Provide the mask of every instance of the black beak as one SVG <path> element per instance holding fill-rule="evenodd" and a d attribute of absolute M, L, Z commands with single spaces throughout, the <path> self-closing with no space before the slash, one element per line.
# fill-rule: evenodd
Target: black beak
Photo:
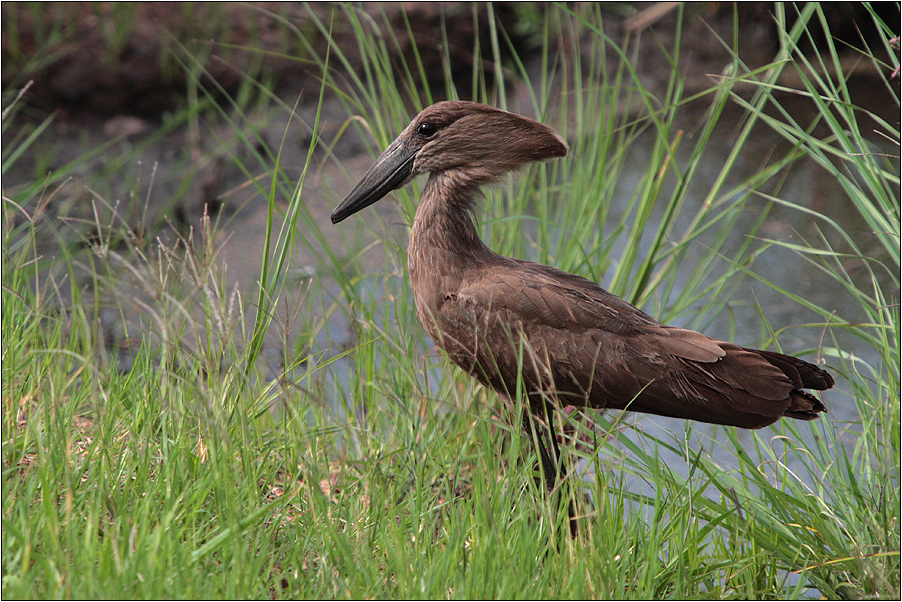
<path fill-rule="evenodd" d="M 365 208 L 383 198 L 388 193 L 406 183 L 411 174 L 416 151 L 410 150 L 398 139 L 389 146 L 369 169 L 353 189 L 331 214 L 331 223 L 336 224 L 353 214 Z"/>

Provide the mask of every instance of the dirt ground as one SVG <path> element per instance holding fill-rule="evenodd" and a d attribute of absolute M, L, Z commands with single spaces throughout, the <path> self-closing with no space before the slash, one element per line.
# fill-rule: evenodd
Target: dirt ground
<path fill-rule="evenodd" d="M 316 70 L 299 61 L 307 52 L 288 27 L 295 27 L 315 51 L 322 53 L 327 45 L 312 23 L 310 10 L 326 22 L 335 8 L 322 2 L 309 5 L 273 2 L 239 3 L 49 3 L 38 9 L 25 3 L 10 2 L 2 4 L 3 34 L 3 90 L 30 79 L 36 82 L 30 93 L 34 103 L 50 110 L 132 115 L 152 119 L 175 107 L 185 89 L 185 74 L 168 54 L 180 43 L 199 55 L 213 57 L 205 66 L 210 78 L 232 93 L 265 52 L 264 74 L 275 76 L 277 84 L 317 77 Z M 408 22 L 427 74 L 442 80 L 441 25 L 450 33 L 450 63 L 464 86 L 472 65 L 474 42 L 478 36 L 481 48 L 491 48 L 489 14 L 485 5 L 465 3 L 362 3 L 362 10 L 398 42 L 388 47 L 399 56 L 410 56 L 412 46 L 407 27 Z M 637 67 L 647 84 L 668 78 L 670 71 L 656 47 L 671 47 L 678 13 L 672 3 L 622 3 L 603 8 L 606 33 L 616 41 L 631 33 L 654 32 L 639 55 Z M 686 3 L 682 45 L 689 79 L 717 71 L 730 56 L 720 40 L 732 41 L 734 13 L 732 3 Z M 773 21 L 773 2 L 747 2 L 738 4 L 736 16 L 740 57 L 752 68 L 771 59 L 779 44 Z M 493 5 L 493 20 L 508 34 L 519 53 L 528 53 L 547 7 L 540 3 L 497 3 Z M 824 7 L 834 36 L 846 43 L 861 46 L 860 38 L 869 36 L 867 11 L 858 3 L 836 2 Z M 334 22 L 333 35 L 354 64 L 354 31 L 340 19 Z M 888 24 L 898 21 L 898 9 L 891 3 L 882 3 Z M 580 46 L 579 40 L 559 40 L 570 52 Z"/>

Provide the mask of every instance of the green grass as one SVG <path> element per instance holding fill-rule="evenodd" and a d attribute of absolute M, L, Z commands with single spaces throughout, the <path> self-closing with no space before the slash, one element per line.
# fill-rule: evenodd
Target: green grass
<path fill-rule="evenodd" d="M 773 288 L 810 317 L 805 324 L 775 324 L 760 307 L 761 340 L 741 342 L 777 348 L 790 334 L 842 379 L 826 403 L 854 406 L 854 421 L 784 422 L 756 433 L 693 425 L 665 434 L 627 416 L 599 416 L 588 446 L 572 442 L 566 449 L 595 470 L 575 499 L 582 518 L 579 538 L 568 537 L 566 495 L 545 496 L 515 418 L 500 399 L 450 367 L 422 336 L 406 277 L 405 250 L 394 223 L 380 224 L 373 211 L 341 227 L 336 248 L 332 224 L 318 223 L 304 201 L 330 140 L 320 140 L 320 113 L 308 124 L 296 115 L 279 147 L 269 145 L 252 113 L 266 103 L 290 114 L 293 109 L 251 76 L 242 95 L 232 97 L 206 83 L 203 60 L 178 52 L 196 98 L 171 125 L 211 137 L 218 119 L 235 134 L 204 152 L 234 161 L 269 208 L 259 289 L 234 292 L 217 250 L 227 224 L 212 216 L 191 233 L 166 233 L 137 210 L 118 206 L 102 182 L 118 177 L 139 202 L 156 191 L 140 184 L 123 156 L 112 174 L 97 160 L 111 149 L 87 150 L 74 162 L 3 193 L 3 552 L 3 597 L 306 598 L 663 598 L 900 597 L 899 159 L 874 152 L 841 72 L 827 78 L 809 64 L 836 65 L 833 41 L 819 51 L 799 50 L 813 23 L 826 22 L 818 4 L 809 4 L 782 36 L 781 52 L 767 68 L 750 71 L 738 58 L 704 94 L 689 94 L 676 68 L 663 92 L 645 89 L 630 64 L 636 45 L 605 36 L 599 9 L 554 7 L 532 25 L 547 67 L 529 86 L 531 106 L 516 106 L 567 133 L 572 153 L 564 160 L 531 168 L 488 194 L 480 228 L 491 248 L 581 273 L 665 320 L 704 329 L 730 320 L 750 282 Z M 323 74 L 318 104 L 339 102 L 375 155 L 425 103 L 458 93 L 447 77 L 442 91 L 425 88 L 420 54 L 408 55 L 403 78 L 396 80 L 388 50 L 397 39 L 373 35 L 371 19 L 342 4 L 334 21 L 310 24 L 326 37 L 336 27 L 348 27 L 359 47 L 305 48 Z M 803 160 L 813 160 L 849 199 L 874 236 L 863 242 L 826 215 L 783 198 L 788 175 Z M 765 259 L 797 253 L 850 301 L 837 312 L 771 283 L 759 273 Z M 487 48 L 474 47 L 473 99 L 504 106 L 506 80 L 489 78 L 482 65 L 524 80 L 529 72 L 500 30 Z M 27 156 L 38 162 L 49 122 L 23 120 L 12 89 L 4 92 L 3 130 L 18 133 L 2 152 L 4 176 Z M 750 176 L 736 180 L 741 153 L 762 126 L 773 130 L 789 142 Z M 772 238 L 763 227 L 775 211 L 801 212 L 811 220 L 815 237 Z M 806 123 L 783 105 L 780 72 L 795 71 L 816 111 Z M 890 65 L 877 48 L 868 53 L 898 107 L 898 53 L 883 28 Z M 631 145 L 653 139 L 647 168 L 637 182 L 623 183 Z M 301 171 L 281 160 L 297 127 L 314 135 Z M 315 277 L 297 280 L 294 250 L 304 246 L 322 259 Z M 731 153 L 716 157 L 710 141 L 728 113 L 735 133 Z M 707 108 L 692 136 L 678 128 L 678 112 L 692 101 Z M 118 371 L 108 337 L 139 350 L 130 371 Z M 402 220 L 411 221 L 419 192 L 416 184 L 397 194 Z M 589 52 L 559 54 L 557 40 L 563 35 L 589 46 Z M 701 196 L 693 184 L 712 163 L 720 169 Z M 878 121 L 880 132 L 899 148 L 899 125 Z M 364 260 L 381 251 L 386 263 L 373 271 Z M 851 337 L 867 352 L 853 356 L 842 344 Z M 195 177 L 198 162 L 185 160 L 181 178 Z M 350 323 L 351 346 L 332 323 Z M 127 327 L 111 334 L 110 311 Z M 310 37 L 279 21 L 303 45 Z M 678 44 L 663 51 L 678 64 Z M 77 196 L 82 177 L 92 194 Z M 275 338 L 278 361 L 265 349 Z"/>

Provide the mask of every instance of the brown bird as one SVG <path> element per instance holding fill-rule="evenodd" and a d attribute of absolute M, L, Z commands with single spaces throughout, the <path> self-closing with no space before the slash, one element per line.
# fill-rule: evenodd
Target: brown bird
<path fill-rule="evenodd" d="M 481 187 L 526 164 L 566 156 L 569 147 L 558 133 L 541 123 L 496 108 L 469 102 L 442 102 L 424 109 L 383 153 L 331 215 L 333 224 L 372 204 L 421 173 L 429 173 L 412 227 L 408 250 L 408 268 L 419 317 L 428 334 L 462 370 L 509 398 L 521 389 L 527 396 L 532 414 L 543 415 L 551 407 L 575 406 L 621 409 L 746 428 L 760 428 L 785 417 L 811 421 L 827 408 L 805 389 L 826 390 L 835 383 L 829 373 L 806 361 L 769 351 L 749 349 L 686 329 L 666 326 L 587 279 L 536 263 L 502 256 L 489 249 L 478 236 L 472 215 Z M 551 457 L 541 436 L 535 439 L 549 489 L 562 473 L 555 436 L 549 437 L 556 457 Z M 533 427 L 525 415 L 524 428 L 528 435 Z"/>

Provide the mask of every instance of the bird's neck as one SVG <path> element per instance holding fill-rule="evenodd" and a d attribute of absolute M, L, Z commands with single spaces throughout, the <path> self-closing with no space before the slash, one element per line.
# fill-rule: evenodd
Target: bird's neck
<path fill-rule="evenodd" d="M 408 250 L 408 266 L 415 291 L 426 281 L 478 268 L 492 253 L 479 237 L 470 211 L 479 193 L 478 188 L 462 186 L 446 174 L 433 174 L 428 179 L 418 206 L 411 233 Z"/>

